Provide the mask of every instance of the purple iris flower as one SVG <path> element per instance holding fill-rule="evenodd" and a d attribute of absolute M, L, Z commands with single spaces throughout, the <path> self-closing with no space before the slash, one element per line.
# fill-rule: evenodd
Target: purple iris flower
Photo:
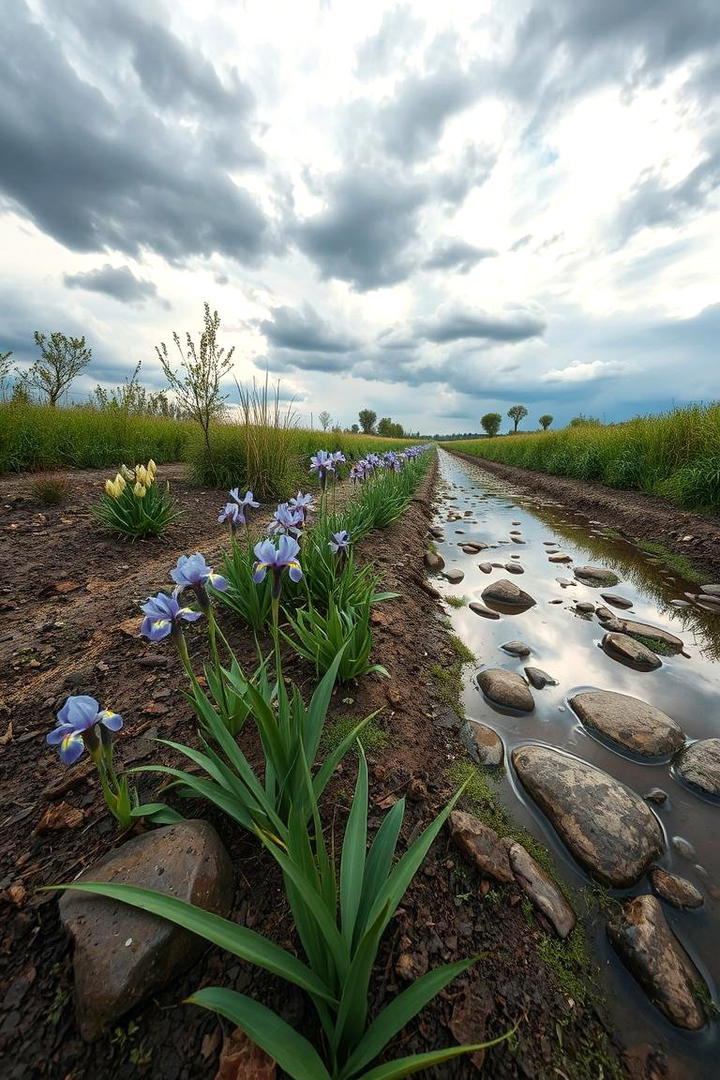
<path fill-rule="evenodd" d="M 313 501 L 314 497 L 312 493 L 303 494 L 299 490 L 297 496 L 291 498 L 289 504 L 291 508 L 302 513 L 303 522 L 307 521 L 307 515 L 313 509 Z"/>
<path fill-rule="evenodd" d="M 329 547 L 334 554 L 341 552 L 347 552 L 350 544 L 350 538 L 348 532 L 345 530 L 332 534 L 332 539 L 329 543 Z"/>
<path fill-rule="evenodd" d="M 361 462 L 356 462 L 351 467 L 349 477 L 353 484 L 354 484 L 359 480 L 364 480 L 364 471 Z"/>
<path fill-rule="evenodd" d="M 295 539 L 287 535 L 280 535 L 277 549 L 272 540 L 267 539 L 256 544 L 253 550 L 257 560 L 254 568 L 253 577 L 254 582 L 259 585 L 264 579 L 269 568 L 273 574 L 273 597 L 280 595 L 282 569 L 287 569 L 292 581 L 299 582 L 302 577 L 302 570 L 297 559 L 300 549 L 299 545 Z"/>
<path fill-rule="evenodd" d="M 70 696 L 57 714 L 57 726 L 45 736 L 48 744 L 57 746 L 60 758 L 64 764 L 71 765 L 80 757 L 86 744 L 83 735 L 92 732 L 99 723 L 112 732 L 120 730 L 123 725 L 122 717 L 110 710 L 101 710 L 98 703 L 94 698 L 84 695 Z"/>
<path fill-rule="evenodd" d="M 238 527 L 246 524 L 246 520 L 244 512 L 243 505 L 235 502 L 230 502 L 225 504 L 223 509 L 218 516 L 218 523 L 228 522 L 233 533 Z"/>
<path fill-rule="evenodd" d="M 346 458 L 342 451 L 337 450 L 331 456 L 332 460 L 334 464 L 341 464 L 346 462 Z"/>
<path fill-rule="evenodd" d="M 145 615 L 139 632 L 153 642 L 162 640 L 179 630 L 179 625 L 181 620 L 193 622 L 201 617 L 202 612 L 195 611 L 189 607 L 180 605 L 177 598 L 182 586 L 177 586 L 172 595 L 162 592 L 153 597 L 149 597 L 146 603 L 141 605 L 141 609 Z"/>
<path fill-rule="evenodd" d="M 229 491 L 230 497 L 242 507 L 258 508 L 261 504 L 254 500 L 254 496 L 251 490 L 246 491 L 245 495 L 241 499 L 239 492 L 239 488 L 234 488 Z"/>
<path fill-rule="evenodd" d="M 297 534 L 301 532 L 304 522 L 304 516 L 300 509 L 291 508 L 288 503 L 282 503 L 278 507 L 268 528 L 268 533 L 272 535 L 280 533 L 293 533 Z"/>
<path fill-rule="evenodd" d="M 188 588 L 194 589 L 198 594 L 209 584 L 218 591 L 225 591 L 228 586 L 226 579 L 212 570 L 207 564 L 201 553 L 195 553 L 190 556 L 180 556 L 175 569 L 169 572 L 171 577 L 181 589 Z"/>
<path fill-rule="evenodd" d="M 335 471 L 335 466 L 333 456 L 326 451 L 320 450 L 311 457 L 311 463 L 310 467 L 311 471 L 317 471 L 320 482 L 321 488 L 324 492 L 328 474 Z"/>

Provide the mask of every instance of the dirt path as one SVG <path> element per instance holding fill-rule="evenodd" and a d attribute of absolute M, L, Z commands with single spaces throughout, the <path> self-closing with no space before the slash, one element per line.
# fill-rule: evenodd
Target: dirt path
<path fill-rule="evenodd" d="M 118 546 L 95 533 L 83 508 L 59 511 L 35 529 L 27 519 L 22 552 L 14 545 L 15 586 L 4 599 L 14 672 L 6 684 L 3 744 L 0 748 L 2 782 L 0 984 L 0 1072 L 10 1080 L 89 1077 L 110 1080 L 118 1074 L 176 1080 L 215 1077 L 223 1027 L 213 1015 L 178 1003 L 199 985 L 221 984 L 258 997 L 313 1039 L 318 1026 L 307 998 L 286 985 L 212 950 L 189 973 L 125 1019 L 112 1039 L 86 1046 L 73 1021 L 71 965 L 54 898 L 36 891 L 39 885 L 66 880 L 111 848 L 116 838 L 85 764 L 64 771 L 43 741 L 57 706 L 71 690 L 92 694 L 126 715 L 118 753 L 129 764 L 169 759 L 151 739 L 155 735 L 193 742 L 194 724 L 180 694 L 180 667 L 170 647 L 150 646 L 138 637 L 138 600 L 163 585 L 178 553 L 199 548 L 212 559 L 223 542 L 215 526 L 219 493 L 184 489 L 178 478 L 176 492 L 191 512 L 167 549 Z M 592 987 L 578 973 L 571 992 L 540 954 L 548 926 L 523 904 L 515 887 L 488 888 L 460 861 L 444 833 L 434 846 L 385 936 L 373 989 L 373 1010 L 407 985 L 398 972 L 409 965 L 417 970 L 471 954 L 481 957 L 467 976 L 454 983 L 395 1040 L 391 1056 L 500 1035 L 518 1024 L 514 1038 L 489 1052 L 484 1070 L 496 1080 L 566 1076 L 576 1080 L 626 1075 L 619 1053 L 598 1012 Z M 375 659 L 387 667 L 390 679 L 371 676 L 335 692 L 330 721 L 346 723 L 382 706 L 381 733 L 367 753 L 371 770 L 371 831 L 398 797 L 409 796 L 402 841 L 408 843 L 448 799 L 454 787 L 446 770 L 462 757 L 448 688 L 458 657 L 421 565 L 431 513 L 432 472 L 399 523 L 365 540 L 359 556 L 374 563 L 386 587 L 402 594 L 374 613 Z M 187 816 L 208 816 L 220 832 L 238 870 L 233 918 L 287 946 L 293 946 L 293 928 L 275 866 L 246 835 L 201 804 L 182 807 Z M 350 802 L 356 769 L 350 757 L 339 771 L 325 800 L 327 821 L 339 837 Z M 244 665 L 253 662 L 250 638 L 226 617 L 222 619 Z M 647 1048 L 630 1074 L 638 1080 L 666 1076 Z M 473 1063 L 462 1058 L 441 1071 L 449 1079 L 478 1075 Z M 314 683 L 313 671 L 290 659 L 286 671 L 301 687 Z M 156 781 L 145 776 L 141 797 L 152 795 Z M 25 557 L 34 565 L 28 583 L 21 570 Z M 37 827 L 49 807 L 54 828 Z M 75 581 L 77 588 L 58 592 L 56 584 Z M 40 583 L 51 588 L 38 600 Z"/>
<path fill-rule="evenodd" d="M 495 462 L 450 450 L 456 456 L 512 483 L 518 490 L 544 494 L 593 519 L 599 518 L 629 538 L 660 542 L 671 551 L 689 558 L 714 581 L 720 580 L 720 517 L 698 515 L 683 509 L 666 499 L 636 491 L 622 491 L 596 483 L 590 483 L 528 470 Z"/>

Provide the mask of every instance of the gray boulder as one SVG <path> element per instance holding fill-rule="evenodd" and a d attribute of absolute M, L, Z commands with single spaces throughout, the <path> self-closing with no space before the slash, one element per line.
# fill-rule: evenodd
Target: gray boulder
<path fill-rule="evenodd" d="M 631 696 L 614 692 L 597 690 L 581 693 L 570 699 L 569 703 L 585 726 L 634 753 L 649 757 L 665 757 L 674 754 L 685 744 L 684 732 L 674 720 L 657 708 Z"/>
<path fill-rule="evenodd" d="M 548 817 L 573 855 L 599 881 L 612 887 L 625 888 L 635 883 L 664 849 L 663 833 L 652 811 L 640 797 L 602 770 L 550 748 L 536 745 L 524 745 L 513 751 L 512 760 L 521 783 Z"/>

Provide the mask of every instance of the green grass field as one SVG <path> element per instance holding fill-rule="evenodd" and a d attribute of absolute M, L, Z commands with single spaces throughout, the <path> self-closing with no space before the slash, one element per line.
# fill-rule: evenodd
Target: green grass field
<path fill-rule="evenodd" d="M 590 481 L 598 481 L 615 488 L 638 490 L 668 497 L 685 507 L 697 510 L 720 510 L 720 403 L 675 409 L 667 413 L 637 418 L 623 424 L 571 427 L 562 430 L 444 443 L 447 449 L 528 469 Z"/>
<path fill-rule="evenodd" d="M 209 456 L 197 423 L 131 415 L 118 410 L 0 404 L 0 472 L 37 471 L 64 468 L 117 468 L 122 461 L 130 465 L 153 458 L 156 462 L 187 461 L 198 483 L 228 487 L 245 483 L 264 498 L 288 493 L 298 483 L 308 484 L 307 457 L 319 449 L 340 450 L 352 461 L 373 452 L 402 448 L 418 440 L 390 439 L 379 437 L 227 422 L 214 424 L 211 432 Z"/>

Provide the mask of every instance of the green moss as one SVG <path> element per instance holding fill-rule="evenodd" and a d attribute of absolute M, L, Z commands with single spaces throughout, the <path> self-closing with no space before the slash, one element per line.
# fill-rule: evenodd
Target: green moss
<path fill-rule="evenodd" d="M 323 750 L 326 754 L 332 752 L 363 718 L 348 714 L 339 717 L 333 722 L 326 725 L 324 729 L 321 744 Z M 380 725 L 379 717 L 375 717 L 368 722 L 359 736 L 359 740 L 366 753 L 377 752 L 385 748 L 389 741 L 390 736 L 386 729 Z"/>
<path fill-rule="evenodd" d="M 461 664 L 472 663 L 476 662 L 476 658 L 473 652 L 456 635 L 452 635 L 451 640 L 451 644 L 458 660 Z"/>
<path fill-rule="evenodd" d="M 463 688 L 462 668 L 464 664 L 476 661 L 474 655 L 456 635 L 450 635 L 449 640 L 456 658 L 449 664 L 444 666 L 438 663 L 432 664 L 429 669 L 429 673 L 435 685 L 435 695 L 439 701 L 455 711 L 460 716 L 465 720 L 465 714 L 461 699 Z"/>
<path fill-rule="evenodd" d="M 677 649 L 671 646 L 670 644 L 660 640 L 640 634 L 632 634 L 631 636 L 637 641 L 642 644 L 657 654 L 663 656 L 671 656 L 677 654 Z"/>
<path fill-rule="evenodd" d="M 660 543 L 644 541 L 638 545 L 643 552 L 655 556 L 667 567 L 687 580 L 700 583 L 704 581 L 706 576 L 699 572 L 685 556 L 672 552 Z"/>
<path fill-rule="evenodd" d="M 449 595 L 444 597 L 445 602 L 452 607 L 459 608 L 465 606 L 466 602 L 465 596 Z"/>
<path fill-rule="evenodd" d="M 585 937 L 581 927 L 577 924 L 568 938 L 562 941 L 553 935 L 543 932 L 536 946 L 545 967 L 550 970 L 560 991 L 566 996 L 581 1004 L 585 1003 L 592 990 L 590 978 L 594 973 L 594 967 L 589 954 Z"/>

